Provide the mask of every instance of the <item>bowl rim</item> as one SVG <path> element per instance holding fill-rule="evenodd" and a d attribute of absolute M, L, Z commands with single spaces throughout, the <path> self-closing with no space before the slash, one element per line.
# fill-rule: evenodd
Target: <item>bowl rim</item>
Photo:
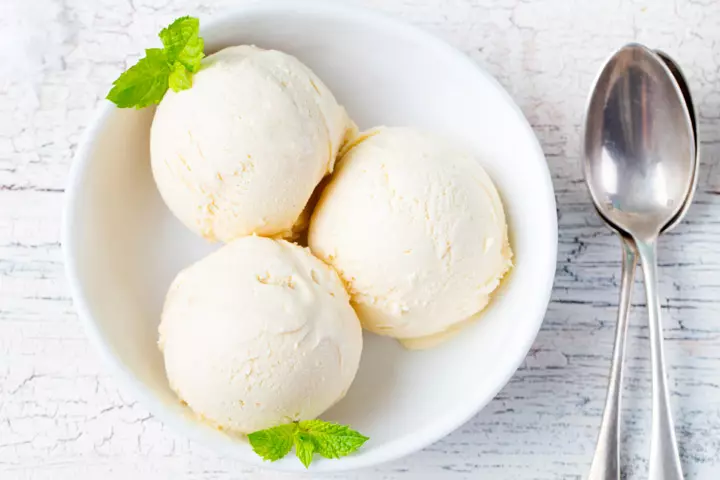
<path fill-rule="evenodd" d="M 468 421 L 487 405 L 511 379 L 526 357 L 540 329 L 550 301 L 556 268 L 558 237 L 555 194 L 547 161 L 535 133 L 519 107 L 495 78 L 461 51 L 425 30 L 375 10 L 323 0 L 266 0 L 261 3 L 249 4 L 228 9 L 205 23 L 200 32 L 209 31 L 237 17 L 287 12 L 302 9 L 303 13 L 330 15 L 380 27 L 416 41 L 420 48 L 434 48 L 465 67 L 469 75 L 476 75 L 493 86 L 497 93 L 514 112 L 534 145 L 535 161 L 540 161 L 545 175 L 536 179 L 548 195 L 542 199 L 553 213 L 547 220 L 554 247 L 544 260 L 542 276 L 548 279 L 545 285 L 538 285 L 538 293 L 535 298 L 534 321 L 521 338 L 507 347 L 515 359 L 496 385 L 482 395 L 468 396 L 468 400 L 444 416 L 428 422 L 413 433 L 387 442 L 381 450 L 362 451 L 335 461 L 319 461 L 313 463 L 312 472 L 337 472 L 369 467 L 395 460 L 420 450 L 441 439 Z M 202 428 L 191 427 L 189 421 L 182 421 L 177 414 L 171 413 L 165 404 L 119 360 L 111 345 L 106 342 L 91 313 L 76 264 L 76 229 L 72 227 L 78 223 L 77 199 L 98 134 L 117 107 L 105 99 L 98 107 L 81 137 L 70 169 L 63 207 L 61 226 L 61 242 L 66 273 L 74 305 L 88 338 L 122 388 L 136 396 L 153 415 L 183 435 L 245 464 L 283 471 L 298 472 L 305 471 L 299 463 L 266 463 L 258 456 L 239 455 L 237 445 L 204 432 Z"/>

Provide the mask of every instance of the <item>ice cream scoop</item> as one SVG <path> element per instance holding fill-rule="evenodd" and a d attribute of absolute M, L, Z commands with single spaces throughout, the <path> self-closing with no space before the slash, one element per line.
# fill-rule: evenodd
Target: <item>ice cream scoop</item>
<path fill-rule="evenodd" d="M 370 331 L 400 339 L 409 347 L 424 348 L 445 338 L 486 307 L 494 290 L 510 267 L 512 254 L 509 244 L 504 210 L 496 188 L 473 154 L 433 135 L 407 128 L 379 128 L 359 136 L 343 155 L 332 178 L 323 192 L 312 217 L 309 230 L 309 245 L 314 253 L 336 269 L 344 281 L 363 326 Z"/>
<path fill-rule="evenodd" d="M 315 188 L 322 178 L 333 169 L 337 152 L 354 126 L 328 89 L 314 73 L 297 59 L 285 53 L 248 46 L 237 46 L 224 49 L 203 59 L 201 70 L 194 76 L 192 88 L 178 92 L 168 91 L 156 111 L 151 130 L 151 157 L 153 174 L 159 190 L 168 207 L 186 226 L 207 239 L 227 241 L 249 234 L 289 238 L 303 222 L 302 213 Z"/>
<path fill-rule="evenodd" d="M 357 372 L 362 346 L 362 329 L 338 275 L 305 248 L 280 240 L 251 236 L 233 241 L 178 274 L 168 291 L 159 328 L 159 346 L 164 356 L 166 372 L 171 387 L 190 408 L 211 425 L 234 433 L 247 433 L 296 420 L 310 419 L 319 415 L 343 397 L 349 388 Z"/>

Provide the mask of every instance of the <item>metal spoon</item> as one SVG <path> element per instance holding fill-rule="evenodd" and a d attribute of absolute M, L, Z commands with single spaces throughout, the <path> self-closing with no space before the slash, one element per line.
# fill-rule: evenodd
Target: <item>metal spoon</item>
<path fill-rule="evenodd" d="M 682 475 L 667 391 L 659 304 L 657 293 L 656 241 L 659 235 L 681 212 L 692 190 L 695 171 L 695 137 L 691 118 L 680 88 L 669 69 L 657 54 L 639 45 L 629 45 L 619 50 L 606 64 L 597 80 L 588 108 L 585 137 L 585 174 L 593 201 L 605 220 L 615 228 L 632 238 L 641 257 L 645 274 L 653 373 L 653 435 L 651 439 L 650 479 L 681 479 Z"/>
<path fill-rule="evenodd" d="M 587 480 L 620 480 L 620 419 L 623 378 L 625 343 L 627 333 L 628 315 L 635 270 L 637 262 L 637 253 L 634 242 L 631 237 L 613 227 L 596 206 L 599 215 L 620 238 L 622 247 L 622 270 L 620 295 L 612 362 L 610 372 L 608 390 L 596 447 Z M 663 228 L 663 233 L 669 231 L 679 224 L 691 204 L 698 175 L 699 154 L 697 148 L 697 133 L 694 106 L 688 84 L 678 64 L 668 54 L 655 50 L 671 71 L 682 93 L 693 124 L 693 136 L 696 149 L 695 168 L 693 175 L 693 186 L 680 211 L 669 224 Z"/>

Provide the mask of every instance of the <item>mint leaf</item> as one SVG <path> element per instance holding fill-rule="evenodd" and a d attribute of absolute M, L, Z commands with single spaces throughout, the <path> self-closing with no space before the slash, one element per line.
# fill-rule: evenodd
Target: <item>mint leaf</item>
<path fill-rule="evenodd" d="M 164 49 L 155 48 L 146 50 L 146 56 L 118 77 L 106 98 L 121 108 L 140 108 L 159 103 L 169 87 L 178 92 L 192 87 L 192 74 L 200 69 L 204 46 L 204 41 L 199 35 L 199 19 L 187 16 L 177 19 L 170 25 L 162 30 L 159 35 L 163 43 Z"/>
<path fill-rule="evenodd" d="M 169 76 L 168 84 L 171 89 L 176 92 L 191 88 L 192 84 L 192 79 L 191 74 L 183 64 L 176 62 Z"/>
<path fill-rule="evenodd" d="M 189 71 L 194 73 L 199 70 L 201 60 L 204 56 L 203 50 L 204 46 L 204 41 L 199 36 L 199 19 L 186 16 L 177 19 L 170 25 L 161 31 L 159 35 L 167 53 L 168 59 L 171 64 L 178 62 L 184 66 Z"/>
<path fill-rule="evenodd" d="M 255 432 L 247 435 L 254 451 L 265 460 L 276 461 L 289 453 L 294 444 L 297 456 L 306 468 L 308 468 L 315 452 L 328 459 L 346 456 L 360 448 L 369 438 L 352 429 L 347 426 L 320 420 L 308 420 L 283 425 Z"/>
<path fill-rule="evenodd" d="M 131 107 L 140 108 L 159 103 L 162 99 L 168 87 L 168 81 L 170 73 L 170 66 L 168 65 L 166 53 L 162 48 L 146 49 L 146 55 L 113 82 L 113 86 L 106 98 L 121 108 L 127 108 Z"/>
<path fill-rule="evenodd" d="M 275 461 L 281 459 L 289 453 L 293 445 L 296 433 L 298 428 L 296 423 L 290 423 L 255 432 L 247 435 L 254 452 L 267 461 Z"/>
<path fill-rule="evenodd" d="M 355 451 L 369 439 L 356 431 L 351 429 L 347 426 L 319 420 L 308 420 L 299 422 L 299 431 L 307 433 L 313 441 L 316 452 L 326 458 L 339 458 L 347 455 Z"/>
<path fill-rule="evenodd" d="M 295 432 L 295 439 L 294 443 L 295 445 L 296 455 L 307 469 L 312 461 L 313 454 L 315 450 L 315 446 L 310 435 L 299 431 Z"/>

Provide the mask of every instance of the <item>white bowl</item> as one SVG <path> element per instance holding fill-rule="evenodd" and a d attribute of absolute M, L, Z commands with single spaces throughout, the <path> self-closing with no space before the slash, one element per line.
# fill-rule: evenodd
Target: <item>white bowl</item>
<path fill-rule="evenodd" d="M 355 454 L 339 460 L 315 459 L 312 471 L 336 471 L 370 466 L 409 454 L 433 443 L 461 425 L 487 404 L 509 380 L 526 355 L 540 327 L 548 303 L 555 270 L 557 231 L 554 197 L 546 161 L 533 132 L 517 106 L 493 78 L 459 52 L 423 31 L 369 11 L 334 4 L 291 2 L 248 5 L 202 27 L 208 52 L 235 44 L 254 44 L 291 53 L 311 67 L 326 83 L 362 129 L 378 125 L 409 125 L 432 130 L 471 144 L 498 187 L 506 207 L 516 265 L 482 319 L 445 344 L 426 351 L 406 351 L 393 340 L 367 334 L 359 373 L 348 395 L 322 418 L 349 424 L 372 439 Z M 194 420 L 167 385 L 162 357 L 156 346 L 157 326 L 166 289 L 176 272 L 216 248 L 184 228 L 163 204 L 151 176 L 148 141 L 153 110 L 119 110 L 107 102 L 87 130 L 73 166 L 67 200 L 63 239 L 65 259 L 75 304 L 91 338 L 118 375 L 156 416 L 194 439 L 245 462 L 284 470 L 303 471 L 301 463 L 290 456 L 276 463 L 263 463 L 245 442 L 235 440 Z"/>

